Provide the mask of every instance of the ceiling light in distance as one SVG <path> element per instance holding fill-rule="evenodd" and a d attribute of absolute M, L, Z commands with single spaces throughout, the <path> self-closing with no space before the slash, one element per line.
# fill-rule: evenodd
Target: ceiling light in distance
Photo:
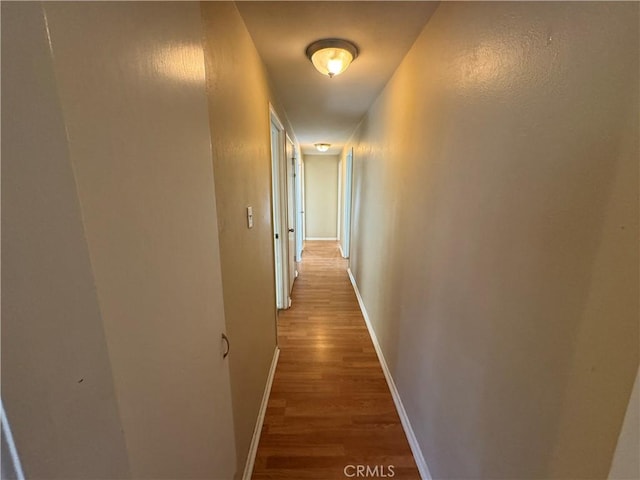
<path fill-rule="evenodd" d="M 314 145 L 318 151 L 323 152 L 329 151 L 328 150 L 331 145 L 330 144 L 322 143 L 316 143 Z"/>
<path fill-rule="evenodd" d="M 358 49 L 354 44 L 346 40 L 332 38 L 318 40 L 309 45 L 306 50 L 306 54 L 315 67 L 319 72 L 332 78 L 333 76 L 338 75 L 346 70 L 350 64 L 358 55 Z"/>

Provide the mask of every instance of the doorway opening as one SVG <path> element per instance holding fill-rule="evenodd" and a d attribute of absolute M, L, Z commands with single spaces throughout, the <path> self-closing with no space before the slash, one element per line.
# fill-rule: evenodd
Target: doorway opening
<path fill-rule="evenodd" d="M 288 134 L 273 107 L 270 104 L 270 126 L 272 181 L 272 198 L 273 242 L 275 265 L 276 297 L 276 305 L 278 310 L 288 309 L 291 305 L 291 294 L 294 282 L 298 274 L 297 263 L 300 259 L 302 247 L 302 230 L 299 216 L 302 212 L 301 197 L 301 167 L 297 146 Z"/>
<path fill-rule="evenodd" d="M 346 157 L 345 174 L 344 206 L 343 219 L 342 252 L 344 258 L 349 258 L 350 254 L 351 221 L 352 203 L 353 164 L 353 147 L 347 153 Z"/>
<path fill-rule="evenodd" d="M 296 261 L 296 249 L 298 232 L 298 228 L 296 218 L 296 197 L 296 173 L 297 151 L 295 144 L 287 134 L 286 137 L 286 145 L 285 152 L 286 172 L 287 222 L 287 249 L 288 279 L 289 279 L 287 291 L 290 299 L 295 279 L 298 275 Z"/>
<path fill-rule="evenodd" d="M 289 307 L 290 299 L 287 286 L 289 282 L 289 272 L 286 266 L 288 255 L 288 228 L 286 224 L 287 215 L 285 150 L 285 131 L 283 126 L 272 106 L 270 104 L 270 129 L 271 151 L 272 181 L 272 210 L 273 242 L 275 266 L 276 300 L 276 309 L 284 309 Z"/>

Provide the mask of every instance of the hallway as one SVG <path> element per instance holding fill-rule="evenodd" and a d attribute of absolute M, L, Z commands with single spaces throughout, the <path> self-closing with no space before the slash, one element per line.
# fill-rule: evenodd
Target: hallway
<path fill-rule="evenodd" d="M 299 276 L 294 284 L 292 308 L 280 312 L 278 327 L 278 343 L 281 351 L 268 405 L 253 474 L 254 479 L 280 478 L 285 479 L 313 478 L 326 480 L 340 478 L 356 471 L 348 465 L 367 465 L 395 478 L 418 479 L 419 475 L 390 393 L 366 327 L 354 292 L 346 272 L 347 261 L 340 257 L 337 242 L 307 241 Z"/>
<path fill-rule="evenodd" d="M 2 78 L 2 193 L 1 424 L 1 478 L 86 480 L 191 479 L 217 480 L 382 478 L 437 479 L 640 479 L 640 296 L 640 171 L 640 2 L 230 1 L 178 2 L 6 2 L 1 2 Z"/>

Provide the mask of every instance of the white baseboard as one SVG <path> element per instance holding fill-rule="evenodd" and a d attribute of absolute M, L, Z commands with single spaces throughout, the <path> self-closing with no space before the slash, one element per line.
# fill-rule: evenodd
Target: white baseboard
<path fill-rule="evenodd" d="M 252 475 L 259 442 L 263 425 L 271 389 L 275 373 L 280 351 L 278 347 L 276 346 L 265 388 L 256 424 L 250 446 L 242 478 L 244 480 L 250 480 Z"/>
<path fill-rule="evenodd" d="M 25 477 L 12 434 L 4 409 L 4 408 L 1 398 L 0 400 L 0 419 L 2 435 L 2 452 L 9 454 L 2 458 L 2 473 L 6 474 L 12 478 L 19 480 L 25 480 Z"/>
<path fill-rule="evenodd" d="M 346 258 L 343 251 L 342 247 L 339 243 L 338 247 L 339 245 L 339 250 L 342 257 L 345 258 Z"/>
<path fill-rule="evenodd" d="M 339 239 L 335 237 L 334 237 L 307 237 L 306 236 L 305 241 L 335 241 Z"/>
<path fill-rule="evenodd" d="M 352 284 L 369 333 L 382 368 L 384 375 L 389 387 L 398 413 L 404 430 L 418 468 L 422 480 L 433 480 L 430 472 L 412 428 L 409 419 L 402 403 L 401 398 L 390 372 L 364 304 L 350 267 L 347 271 Z"/>

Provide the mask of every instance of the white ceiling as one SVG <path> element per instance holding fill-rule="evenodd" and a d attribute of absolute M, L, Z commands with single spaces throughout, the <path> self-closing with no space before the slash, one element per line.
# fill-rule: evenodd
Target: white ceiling
<path fill-rule="evenodd" d="M 277 95 L 287 113 L 303 153 L 317 153 L 313 143 L 329 143 L 333 146 L 326 154 L 338 154 L 374 100 L 392 75 L 437 6 L 437 2 L 417 1 L 240 1 L 236 3 L 261 57 L 265 64 Z M 318 73 L 305 55 L 306 47 L 315 40 L 332 37 L 348 39 L 356 44 L 360 52 L 359 56 L 345 72 L 331 79 Z"/>

